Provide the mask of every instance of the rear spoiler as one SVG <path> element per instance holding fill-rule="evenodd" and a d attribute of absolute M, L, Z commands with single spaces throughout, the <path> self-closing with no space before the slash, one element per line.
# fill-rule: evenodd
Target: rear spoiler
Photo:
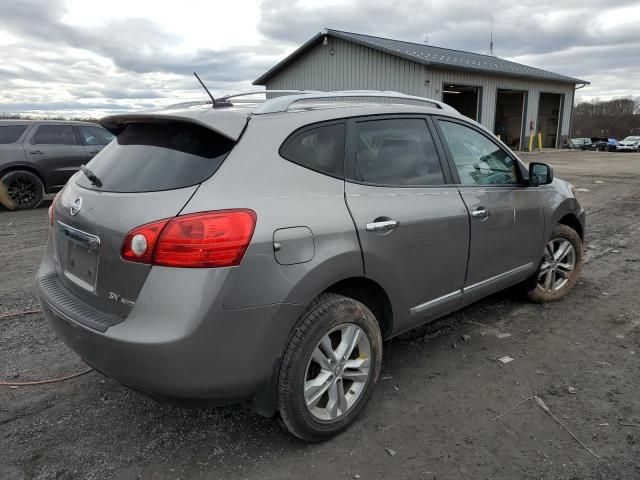
<path fill-rule="evenodd" d="M 138 123 L 151 123 L 184 122 L 199 125 L 209 129 L 234 141 L 238 140 L 246 125 L 249 117 L 244 113 L 236 111 L 220 109 L 215 110 L 209 107 L 205 110 L 197 109 L 165 110 L 161 111 L 120 114 L 104 117 L 99 122 L 102 126 L 116 136 L 124 130 L 129 124 Z"/>

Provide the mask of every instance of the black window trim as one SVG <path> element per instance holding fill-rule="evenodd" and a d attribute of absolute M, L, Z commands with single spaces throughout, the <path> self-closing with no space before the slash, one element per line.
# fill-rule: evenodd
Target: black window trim
<path fill-rule="evenodd" d="M 389 188 L 418 189 L 451 187 L 454 183 L 454 179 L 439 138 L 429 114 L 415 113 L 408 114 L 384 114 L 350 117 L 347 121 L 347 149 L 345 164 L 344 175 L 345 181 L 354 184 L 374 187 Z M 419 119 L 425 121 L 429 133 L 433 141 L 438 159 L 444 179 L 444 183 L 439 185 L 402 185 L 380 184 L 369 182 L 355 180 L 353 173 L 355 166 L 355 158 L 357 147 L 357 123 L 380 120 L 404 120 L 406 119 Z"/>
<path fill-rule="evenodd" d="M 512 188 L 517 187 L 525 187 L 529 186 L 526 169 L 521 161 L 514 155 L 509 150 L 505 150 L 499 143 L 484 131 L 473 124 L 457 118 L 440 115 L 432 115 L 432 120 L 442 146 L 453 177 L 454 184 L 459 188 L 483 188 L 508 187 Z M 510 158 L 517 164 L 516 174 L 518 178 L 518 183 L 510 183 L 478 185 L 462 185 L 459 175 L 453 156 L 440 125 L 440 121 L 445 121 L 458 124 L 467 127 L 483 136 L 506 154 Z"/>
<path fill-rule="evenodd" d="M 335 119 L 318 122 L 305 125 L 291 132 L 281 144 L 278 150 L 278 153 L 281 158 L 293 164 L 306 169 L 323 175 L 329 177 L 344 181 L 345 178 L 346 164 L 347 140 L 348 138 L 346 121 L 343 117 L 338 119 Z M 342 175 L 335 175 L 319 169 L 313 168 L 307 165 L 302 164 L 294 160 L 283 155 L 283 150 L 300 134 L 323 127 L 340 125 L 343 127 L 344 143 L 343 141 L 344 147 L 342 163 L 343 164 Z"/>
<path fill-rule="evenodd" d="M 74 124 L 68 123 L 57 123 L 53 124 L 49 123 L 36 123 L 31 134 L 29 141 L 31 145 L 63 147 L 84 146 L 79 137 L 79 133 L 76 129 Z M 44 126 L 68 126 L 72 128 L 76 142 L 75 144 L 45 144 L 35 143 L 35 138 L 40 127 Z"/>

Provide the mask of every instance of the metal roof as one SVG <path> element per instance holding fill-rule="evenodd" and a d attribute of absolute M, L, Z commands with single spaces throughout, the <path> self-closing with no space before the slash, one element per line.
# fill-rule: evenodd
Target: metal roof
<path fill-rule="evenodd" d="M 457 50 L 378 37 L 330 29 L 326 29 L 316 35 L 287 57 L 254 81 L 254 85 L 263 85 L 270 78 L 317 44 L 326 36 L 332 36 L 422 64 L 447 69 L 455 69 L 502 75 L 576 84 L 589 84 L 589 82 L 575 78 L 532 67 L 492 56 Z"/>

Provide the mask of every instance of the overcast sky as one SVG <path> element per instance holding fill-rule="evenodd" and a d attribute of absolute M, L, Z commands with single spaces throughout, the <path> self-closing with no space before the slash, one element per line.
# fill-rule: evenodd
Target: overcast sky
<path fill-rule="evenodd" d="M 246 90 L 254 79 L 324 27 L 421 43 L 427 34 L 432 45 L 484 53 L 488 50 L 491 17 L 493 17 L 495 52 L 499 57 L 591 81 L 592 85 L 578 91 L 582 99 L 640 95 L 640 1 L 603 0 L 498 0 L 484 3 L 472 0 L 386 0 L 321 1 L 271 0 L 182 0 L 178 1 L 140 0 L 0 0 L 0 112 L 43 112 L 98 116 L 125 109 L 154 107 L 204 97 L 190 72 L 197 71 L 215 94 Z"/>

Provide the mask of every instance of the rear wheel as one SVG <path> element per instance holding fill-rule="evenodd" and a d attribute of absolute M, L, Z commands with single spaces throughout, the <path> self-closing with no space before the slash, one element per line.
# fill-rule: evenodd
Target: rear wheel
<path fill-rule="evenodd" d="M 580 275 L 582 264 L 582 241 L 577 232 L 565 225 L 557 225 L 554 229 L 550 238 L 545 246 L 542 261 L 538 270 L 527 284 L 528 288 L 527 294 L 530 300 L 541 303 L 554 301 L 563 298 L 570 292 Z"/>
<path fill-rule="evenodd" d="M 35 208 L 42 202 L 44 193 L 44 185 L 38 176 L 31 172 L 22 170 L 8 172 L 0 178 L 0 203 L 9 210 L 30 209 Z"/>
<path fill-rule="evenodd" d="M 323 294 L 309 308 L 300 320 L 291 338 L 284 355 L 279 375 L 278 392 L 278 407 L 282 421 L 290 432 L 303 440 L 318 441 L 335 435 L 349 426 L 364 407 L 371 395 L 380 373 L 382 354 L 382 339 L 379 326 L 373 314 L 365 305 L 352 299 L 335 294 Z"/>

